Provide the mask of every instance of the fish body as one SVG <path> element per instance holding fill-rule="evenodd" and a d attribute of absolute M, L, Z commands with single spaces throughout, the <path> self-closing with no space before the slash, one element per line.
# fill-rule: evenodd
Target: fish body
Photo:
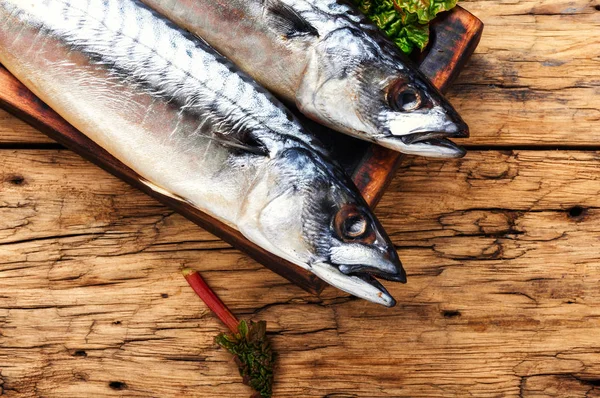
<path fill-rule="evenodd" d="M 144 183 L 159 192 L 189 203 L 241 232 L 246 238 L 273 253 L 311 271 L 336 287 L 374 302 L 391 306 L 395 301 L 371 275 L 404 282 L 406 276 L 391 242 L 351 182 L 322 146 L 279 101 L 205 43 L 175 26 L 136 0 L 0 0 L 0 62 L 38 96 L 73 125 L 141 176 Z"/>
<path fill-rule="evenodd" d="M 264 86 L 289 103 L 293 103 L 307 116 L 338 131 L 406 153 L 436 157 L 460 157 L 466 153 L 447 137 L 468 137 L 468 128 L 456 111 L 412 62 L 363 15 L 350 4 L 339 0 L 141 0 L 176 23 L 201 37 Z"/>

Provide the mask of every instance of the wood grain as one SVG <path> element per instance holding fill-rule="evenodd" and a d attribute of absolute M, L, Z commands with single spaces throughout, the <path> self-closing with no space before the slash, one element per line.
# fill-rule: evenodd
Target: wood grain
<path fill-rule="evenodd" d="M 358 300 L 329 287 L 319 299 L 286 282 L 167 208 L 68 151 L 34 150 L 1 150 L 0 155 L 1 180 L 0 223 L 0 360 L 6 397 L 156 396 L 241 397 L 249 395 L 227 354 L 215 346 L 211 338 L 223 328 L 194 295 L 178 272 L 182 264 L 199 270 L 238 316 L 268 320 L 270 334 L 280 355 L 275 397 L 442 397 L 470 395 L 480 397 L 600 397 L 600 289 L 600 151 L 473 151 L 466 159 L 451 161 L 407 159 L 377 210 L 408 269 L 408 285 L 388 285 L 400 304 L 391 310 Z"/>
<path fill-rule="evenodd" d="M 531 0 L 521 1 L 463 0 L 462 5 L 480 18 L 486 24 L 486 31 L 479 46 L 468 67 L 449 91 L 449 98 L 471 127 L 471 137 L 466 141 L 469 145 L 486 146 L 596 147 L 600 137 L 600 128 L 590 129 L 590 124 L 599 125 L 600 116 L 600 0 Z"/>
<path fill-rule="evenodd" d="M 472 127 L 471 150 L 464 160 L 442 161 L 406 158 L 376 212 L 390 233 L 409 274 L 409 284 L 389 287 L 400 303 L 393 309 L 379 308 L 328 288 L 317 298 L 297 288 L 163 206 L 67 151 L 24 149 L 45 137 L 8 115 L 0 123 L 0 142 L 6 143 L 0 153 L 0 389 L 8 397 L 248 397 L 227 354 L 215 346 L 211 338 L 223 328 L 200 303 L 177 272 L 182 263 L 200 270 L 238 316 L 269 320 L 269 331 L 281 355 L 274 397 L 340 398 L 437 397 L 600 397 L 600 202 L 600 153 L 598 119 L 592 116 L 598 107 L 598 1 L 563 0 L 463 1 L 463 5 L 486 22 L 486 31 L 477 53 L 449 93 Z"/>
<path fill-rule="evenodd" d="M 24 122 L 11 116 L 9 113 L 4 110 L 0 109 L 0 145 L 5 147 L 8 145 L 36 145 L 55 144 L 56 142 L 38 130 Z"/>

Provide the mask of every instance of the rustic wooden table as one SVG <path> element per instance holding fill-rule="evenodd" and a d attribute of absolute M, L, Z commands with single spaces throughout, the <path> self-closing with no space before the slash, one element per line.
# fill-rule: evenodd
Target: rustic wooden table
<path fill-rule="evenodd" d="M 472 127 L 472 138 L 465 142 L 470 151 L 464 160 L 444 161 L 407 158 L 377 212 L 398 248 L 409 275 L 408 285 L 388 285 L 399 306 L 386 310 L 330 288 L 319 298 L 309 295 L 161 205 L 66 150 L 18 120 L 0 111 L 0 386 L 8 397 L 138 396 L 143 397 L 248 397 L 229 355 L 215 346 L 212 338 L 223 328 L 191 291 L 177 270 L 183 265 L 198 269 L 239 316 L 267 320 L 279 357 L 275 397 L 432 397 L 443 396 L 600 397 L 600 0 L 467 1 L 462 4 L 487 24 L 481 46 L 449 95 Z"/>

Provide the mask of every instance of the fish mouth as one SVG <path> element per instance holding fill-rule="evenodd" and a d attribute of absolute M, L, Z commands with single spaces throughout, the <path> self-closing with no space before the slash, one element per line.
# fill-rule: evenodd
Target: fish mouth
<path fill-rule="evenodd" d="M 443 140 L 448 141 L 449 138 L 469 138 L 469 129 L 461 129 L 454 132 L 426 131 L 416 132 L 398 137 L 402 140 L 405 144 L 410 145 L 423 142 L 434 142 Z"/>
<path fill-rule="evenodd" d="M 431 121 L 422 126 L 414 126 L 415 122 L 410 119 L 403 120 L 399 119 L 390 121 L 387 134 L 379 136 L 376 141 L 385 147 L 404 153 L 425 156 L 443 158 L 458 158 L 462 157 L 467 153 L 464 149 L 449 139 L 458 138 L 468 138 L 470 134 L 469 127 L 460 117 L 456 112 L 452 112 L 449 116 L 445 110 L 435 109 L 431 111 L 430 117 Z"/>
<path fill-rule="evenodd" d="M 341 272 L 346 275 L 358 278 L 380 291 L 380 297 L 388 297 L 389 303 L 384 305 L 388 307 L 392 307 L 396 305 L 396 302 L 389 292 L 377 278 L 383 279 L 389 281 L 397 282 L 405 284 L 407 281 L 406 272 L 402 269 L 400 273 L 394 275 L 385 273 L 366 267 L 361 269 L 361 267 L 355 267 L 355 269 L 350 272 L 344 272 L 343 267 L 339 267 Z"/>
<path fill-rule="evenodd" d="M 381 284 L 377 278 L 395 282 L 406 283 L 407 279 L 404 269 L 400 267 L 397 273 L 388 273 L 372 267 L 361 265 L 339 265 L 326 262 L 313 264 L 310 270 L 326 282 L 337 288 L 360 298 L 388 307 L 392 307 L 396 305 L 396 301 L 385 287 Z"/>
<path fill-rule="evenodd" d="M 465 138 L 469 137 L 468 131 L 461 130 L 453 133 L 432 131 L 418 132 L 401 136 L 384 136 L 377 141 L 383 146 L 407 154 L 417 155 L 441 158 L 460 158 L 466 156 L 466 150 L 449 139 L 450 138 Z"/>
<path fill-rule="evenodd" d="M 393 274 L 371 267 L 362 265 L 354 265 L 350 266 L 346 265 L 338 266 L 338 268 L 343 274 L 357 277 L 379 290 L 384 294 L 388 295 L 393 300 L 393 304 L 390 307 L 395 305 L 395 301 L 384 286 L 379 282 L 378 278 L 388 281 L 401 283 L 405 284 L 407 281 L 407 276 L 405 271 L 401 266 L 397 273 Z"/>
<path fill-rule="evenodd" d="M 404 283 L 406 283 L 407 279 L 406 273 L 402 266 L 396 267 L 396 272 L 393 273 L 381 270 L 372 266 L 360 264 L 353 264 L 351 265 L 345 264 L 341 265 L 337 265 L 338 268 L 343 274 L 350 275 L 360 276 L 364 274 L 368 274 L 372 277 L 377 277 L 389 281 Z"/>

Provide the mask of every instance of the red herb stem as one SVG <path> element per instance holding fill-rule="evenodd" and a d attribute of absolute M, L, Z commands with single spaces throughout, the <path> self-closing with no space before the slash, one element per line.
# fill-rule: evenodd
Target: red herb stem
<path fill-rule="evenodd" d="M 232 333 L 238 333 L 238 327 L 239 321 L 219 298 L 216 294 L 208 285 L 198 272 L 191 269 L 187 268 L 182 270 L 182 273 L 188 283 L 196 293 L 221 321 L 229 328 Z"/>

